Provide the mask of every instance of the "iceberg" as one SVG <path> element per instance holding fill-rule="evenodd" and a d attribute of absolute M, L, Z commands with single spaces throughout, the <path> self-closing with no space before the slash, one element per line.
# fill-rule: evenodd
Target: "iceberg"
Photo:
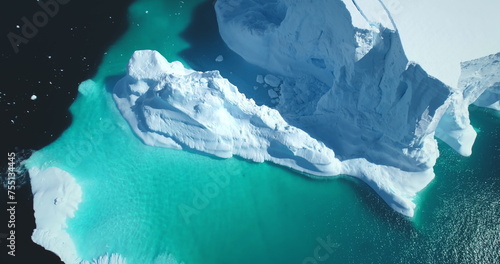
<path fill-rule="evenodd" d="M 467 62 L 463 62 L 498 51 L 499 34 L 490 35 L 483 32 L 500 32 L 491 22 L 478 16 L 469 19 L 463 19 L 467 12 L 483 10 L 494 20 L 500 20 L 491 12 L 500 4 L 486 1 L 480 3 L 444 1 L 437 4 L 430 1 L 367 1 L 363 0 L 343 1 L 257 1 L 219 0 L 215 5 L 220 33 L 227 46 L 246 60 L 286 79 L 277 108 L 287 122 L 303 130 L 332 149 L 340 160 L 365 159 L 370 163 L 397 168 L 407 172 L 420 172 L 431 170 L 439 154 L 435 137 L 440 138 L 463 156 L 471 155 L 476 133 L 469 122 L 468 106 L 473 103 L 494 108 L 498 106 L 498 54 Z M 450 23 L 442 21 L 442 15 L 452 4 L 454 12 L 450 15 Z M 424 10 L 426 14 L 430 8 L 429 15 L 422 16 L 414 10 Z M 487 30 L 475 31 L 478 26 Z M 458 24 L 462 31 L 456 30 Z M 407 215 L 414 213 L 407 210 Z"/>
<path fill-rule="evenodd" d="M 128 66 L 128 74 L 116 83 L 113 93 L 115 102 L 137 136 L 148 145 L 188 150 L 212 155 L 222 158 L 228 158 L 234 155 L 257 162 L 269 161 L 281 165 L 315 176 L 331 176 L 346 174 L 357 177 L 368 183 L 393 208 L 400 213 L 411 216 L 415 207 L 411 199 L 434 177 L 431 167 L 413 171 L 405 171 L 400 168 L 370 162 L 365 158 L 339 159 L 333 150 L 301 129 L 287 123 L 278 110 L 263 106 L 259 106 L 239 92 L 229 81 L 221 77 L 218 71 L 199 72 L 185 68 L 180 62 L 169 62 L 156 51 L 144 50 L 134 52 Z"/>
<path fill-rule="evenodd" d="M 170 63 L 156 51 L 145 50 L 134 52 L 128 67 L 128 75 L 118 81 L 114 89 L 114 98 L 119 108 L 130 124 L 135 132 L 146 144 L 171 148 L 196 150 L 222 158 L 227 158 L 237 155 L 256 162 L 270 161 L 307 173 L 323 175 L 334 175 L 340 173 L 340 164 L 333 151 L 298 128 L 288 125 L 277 110 L 264 106 L 258 107 L 253 100 L 247 98 L 233 85 L 216 71 L 198 72 L 184 68 L 180 62 Z"/>
<path fill-rule="evenodd" d="M 427 65 L 420 53 L 408 53 L 411 28 L 406 27 L 405 13 L 389 1 L 292 1 L 284 0 L 264 1 L 218 0 L 215 5 L 220 34 L 227 45 L 246 60 L 267 70 L 268 74 L 257 76 L 256 82 L 279 88 L 279 94 L 273 89 L 268 90 L 269 95 L 277 105 L 274 109 L 267 106 L 259 106 L 239 92 L 237 88 L 215 71 L 199 72 L 185 68 L 180 62 L 169 62 L 157 52 L 149 50 L 136 51 L 129 62 L 127 75 L 118 81 L 114 89 L 114 99 L 121 112 L 139 138 L 146 144 L 205 153 L 225 159 L 234 155 L 257 162 L 269 161 L 315 176 L 351 175 L 365 181 L 396 211 L 410 217 L 414 215 L 414 198 L 434 177 L 433 167 L 439 155 L 436 137 L 440 138 L 464 156 L 470 155 L 476 133 L 470 124 L 467 107 L 476 100 L 495 100 L 496 82 L 498 65 L 495 56 L 464 63 L 459 83 L 456 74 L 437 72 Z M 476 74 L 478 67 L 482 67 L 481 75 L 492 76 L 488 82 Z M 426 41 L 426 36 L 420 35 L 419 42 Z M 436 58 L 449 61 L 445 55 Z"/>

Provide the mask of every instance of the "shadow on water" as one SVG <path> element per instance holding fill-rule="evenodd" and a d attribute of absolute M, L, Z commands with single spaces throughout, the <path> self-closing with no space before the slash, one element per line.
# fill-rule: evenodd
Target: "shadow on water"
<path fill-rule="evenodd" d="M 218 70 L 224 78 L 226 78 L 233 84 L 238 87 L 239 91 L 255 101 L 259 105 L 271 105 L 270 99 L 267 93 L 267 89 L 263 89 L 253 90 L 256 84 L 256 75 L 266 74 L 266 71 L 245 61 L 243 58 L 228 48 L 222 39 L 219 33 L 213 1 L 209 0 L 204 2 L 194 9 L 191 22 L 187 28 L 181 33 L 181 37 L 189 43 L 190 47 L 180 52 L 180 56 L 186 60 L 192 68 L 198 71 L 205 71 Z M 223 55 L 223 61 L 216 63 L 216 59 L 219 55 Z"/>
<path fill-rule="evenodd" d="M 115 85 L 118 84 L 116 83 L 126 75 L 124 74 L 120 74 L 118 75 L 114 75 L 106 77 L 104 81 L 105 87 L 107 92 L 111 94 L 113 94 Z"/>
<path fill-rule="evenodd" d="M 357 195 L 357 196 L 361 201 L 361 203 L 365 210 L 369 211 L 375 218 L 383 222 L 385 222 L 401 231 L 409 233 L 417 231 L 413 223 L 409 218 L 402 215 L 393 210 L 369 185 L 362 181 L 356 178 L 347 175 L 342 177 L 344 180 L 352 183 L 352 188 Z"/>

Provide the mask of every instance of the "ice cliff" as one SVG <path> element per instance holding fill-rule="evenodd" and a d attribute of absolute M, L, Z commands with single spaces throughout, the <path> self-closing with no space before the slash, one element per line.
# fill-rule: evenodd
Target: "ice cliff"
<path fill-rule="evenodd" d="M 408 59 L 405 49 L 409 30 L 405 28 L 400 34 L 397 22 L 405 23 L 401 15 L 392 16 L 393 5 L 385 5 L 391 1 L 261 0 L 218 0 L 215 5 L 220 34 L 228 46 L 246 60 L 268 71 L 271 75 L 257 77 L 257 81 L 279 85 L 279 95 L 273 90 L 268 94 L 279 102 L 275 109 L 257 105 L 242 94 L 216 71 L 198 72 L 187 69 L 179 62 L 169 62 L 155 51 L 136 51 L 130 61 L 127 74 L 114 87 L 114 98 L 120 110 L 135 132 L 146 144 L 201 152 L 225 158 L 235 155 L 258 162 L 269 161 L 317 176 L 330 176 L 346 174 L 359 178 L 368 184 L 395 210 L 407 216 L 413 216 L 415 205 L 412 199 L 434 178 L 433 167 L 439 154 L 435 136 L 440 138 L 463 155 L 470 155 L 476 134 L 469 121 L 467 106 L 477 100 L 477 104 L 498 107 L 498 54 L 463 63 L 459 85 L 452 86 L 432 76 L 419 64 Z"/>

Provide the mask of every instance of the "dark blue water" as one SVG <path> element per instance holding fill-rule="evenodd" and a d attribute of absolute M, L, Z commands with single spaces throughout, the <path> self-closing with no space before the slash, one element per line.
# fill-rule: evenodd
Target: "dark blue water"
<path fill-rule="evenodd" d="M 20 44 L 17 54 L 7 37 L 10 32 L 22 37 L 23 16 L 32 22 L 35 14 L 43 10 L 36 1 L 21 0 L 4 2 L 0 10 L 1 21 L 0 26 L 0 69 L 2 81 L 0 88 L 0 124 L 2 139 L 0 143 L 0 167 L 2 180 L 6 178 L 7 152 L 17 152 L 17 162 L 27 157 L 32 150 L 38 150 L 55 140 L 72 123 L 68 108 L 76 97 L 78 84 L 94 75 L 107 49 L 127 28 L 127 8 L 132 0 L 120 1 L 119 5 L 112 1 L 103 1 L 91 0 L 87 1 L 73 0 L 64 5 L 60 5 L 58 11 L 43 26 L 39 27 L 36 35 L 27 39 L 28 43 Z M 59 258 L 31 241 L 31 233 L 35 226 L 34 222 L 31 189 L 28 181 L 21 179 L 18 182 L 16 217 L 16 257 L 9 257 L 7 253 L 5 234 L 7 230 L 6 198 L 7 192 L 2 187 L 0 195 L 0 263 L 32 263 L 36 262 L 49 263 L 60 263 Z M 34 94 L 38 97 L 34 102 L 29 98 Z"/>

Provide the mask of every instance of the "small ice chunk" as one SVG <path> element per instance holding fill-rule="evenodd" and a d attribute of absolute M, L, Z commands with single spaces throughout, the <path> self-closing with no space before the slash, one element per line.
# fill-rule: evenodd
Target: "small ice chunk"
<path fill-rule="evenodd" d="M 253 89 L 256 90 L 258 89 L 258 86 L 253 86 Z"/>
<path fill-rule="evenodd" d="M 222 62 L 224 58 L 222 57 L 224 56 L 221 55 L 217 56 L 218 57 L 214 60 L 217 62 Z"/>
<path fill-rule="evenodd" d="M 273 87 L 278 87 L 280 85 L 281 81 L 282 80 L 273 75 L 269 74 L 268 74 L 264 77 L 264 81 L 269 85 Z"/>
<path fill-rule="evenodd" d="M 271 99 L 275 99 L 279 97 L 279 96 L 273 89 L 269 89 L 268 91 L 268 95 L 269 95 Z"/>
<path fill-rule="evenodd" d="M 262 75 L 257 75 L 256 80 L 257 83 L 262 84 L 264 83 L 264 79 Z"/>
<path fill-rule="evenodd" d="M 37 96 L 36 95 L 32 95 L 31 97 L 31 101 L 32 99 L 33 101 L 37 99 Z"/>

